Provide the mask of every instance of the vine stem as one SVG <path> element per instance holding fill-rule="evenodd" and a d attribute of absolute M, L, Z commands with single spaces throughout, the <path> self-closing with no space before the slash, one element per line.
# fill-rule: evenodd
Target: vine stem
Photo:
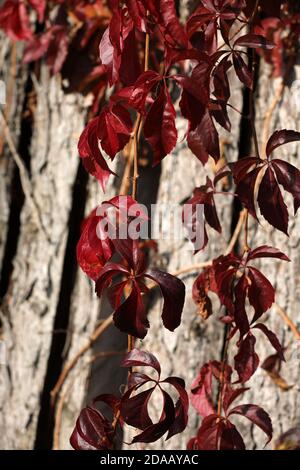
<path fill-rule="evenodd" d="M 274 306 L 278 313 L 282 318 L 286 324 L 290 329 L 294 335 L 297 340 L 300 341 L 300 333 L 297 327 L 289 317 L 285 311 L 277 304 L 275 302 Z"/>
<path fill-rule="evenodd" d="M 133 138 L 132 153 L 133 168 L 132 191 L 132 197 L 135 201 L 137 197 L 137 189 L 139 175 L 138 154 L 138 149 L 143 122 L 140 112 L 137 117 Z M 146 33 L 145 41 L 144 58 L 144 70 L 145 72 L 149 70 L 149 64 L 150 42 L 150 37 L 149 33 Z M 128 335 L 128 352 L 133 351 L 135 339 L 132 335 Z M 132 372 L 131 367 L 129 370 L 129 374 Z"/>
<path fill-rule="evenodd" d="M 217 405 L 217 412 L 220 417 L 222 412 L 223 398 L 223 391 L 225 383 L 225 371 L 226 365 L 228 361 L 228 353 L 230 338 L 231 325 L 225 325 L 225 341 L 223 350 L 221 356 L 222 365 L 222 369 L 219 386 L 218 392 Z M 250 119 L 255 148 L 256 153 L 259 158 L 259 154 L 260 155 L 257 135 L 254 118 L 255 118 L 254 105 L 254 98 L 253 87 L 250 91 Z M 244 220 L 245 233 L 244 231 L 244 242 L 243 253 L 247 253 L 250 249 L 248 243 L 248 217 L 249 213 L 246 208 L 240 215 L 241 228 Z M 251 17 L 249 23 L 251 31 L 252 29 L 252 24 L 256 15 L 259 5 L 259 0 L 256 0 L 255 6 Z M 255 53 L 253 49 L 252 62 L 252 74 L 254 80 L 256 64 Z"/>
<path fill-rule="evenodd" d="M 93 344 L 113 323 L 113 316 L 112 314 L 103 321 L 97 327 L 87 341 L 87 342 L 65 366 L 61 373 L 57 382 L 55 386 L 51 392 L 51 400 L 52 406 L 55 404 L 56 398 L 69 374 L 76 365 L 81 358 L 90 348 Z M 212 260 L 207 261 L 183 268 L 172 273 L 173 276 L 178 276 L 198 271 L 212 265 Z M 231 252 L 237 240 L 243 225 L 243 212 L 242 212 L 238 223 L 234 233 L 229 243 L 227 248 L 226 253 Z M 148 286 L 148 289 L 156 288 L 157 284 L 153 283 Z"/>

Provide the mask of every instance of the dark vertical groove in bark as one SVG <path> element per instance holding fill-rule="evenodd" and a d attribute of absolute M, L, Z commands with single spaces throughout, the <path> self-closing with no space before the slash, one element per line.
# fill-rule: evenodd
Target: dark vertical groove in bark
<path fill-rule="evenodd" d="M 243 102 L 242 115 L 240 127 L 240 132 L 238 150 L 238 160 L 251 155 L 252 147 L 252 128 L 250 119 L 251 107 L 251 91 L 246 87 L 244 87 L 243 94 Z M 239 218 L 240 213 L 242 209 L 242 204 L 238 198 L 234 198 L 232 206 L 231 234 L 233 234 Z M 226 349 L 226 345 L 228 330 L 227 324 L 224 328 L 224 333 L 222 347 L 220 356 L 222 361 Z M 257 65 L 255 72 L 254 81 L 253 85 L 254 89 L 253 93 L 255 94 L 255 90 L 257 89 L 259 73 L 259 66 L 260 64 L 258 55 L 257 57 L 256 55 Z M 252 68 L 252 54 L 250 53 L 249 67 Z M 237 248 L 239 246 L 237 241 Z"/>
<path fill-rule="evenodd" d="M 63 361 L 63 352 L 67 337 L 71 299 L 76 277 L 77 268 L 76 247 L 80 234 L 80 229 L 81 223 L 84 217 L 87 192 L 88 175 L 80 163 L 73 190 L 72 206 L 67 227 L 69 231 L 62 274 L 59 298 L 54 323 L 54 331 L 49 356 L 47 370 L 44 383 L 44 388 L 41 395 L 40 410 L 36 435 L 35 449 L 51 449 L 54 423 L 54 418 L 50 403 L 50 393 L 54 386 L 62 369 Z M 54 333 L 59 330 L 59 334 Z"/>
<path fill-rule="evenodd" d="M 11 197 L 11 203 L 9 216 L 7 237 L 0 279 L 0 301 L 4 298 L 8 290 L 10 279 L 13 269 L 13 261 L 16 253 L 20 231 L 20 216 L 24 203 L 24 194 L 20 180 L 18 168 L 15 166 L 13 172 L 10 191 Z M 19 142 L 15 143 L 19 153 L 28 171 L 30 168 L 30 148 L 32 136 L 32 121 L 31 117 L 24 117 L 28 107 L 29 97 L 32 91 L 33 87 L 30 75 L 26 82 L 25 91 L 25 95 L 22 112 L 22 116 Z"/>
<path fill-rule="evenodd" d="M 242 115 L 240 127 L 239 147 L 238 160 L 251 155 L 252 147 L 252 130 L 250 118 L 250 99 L 251 97 L 249 89 L 245 87 L 243 93 L 243 104 Z M 232 215 L 231 232 L 233 233 L 237 223 L 242 206 L 241 202 L 238 198 L 234 198 Z M 256 72 L 253 85 L 254 89 L 254 94 L 257 87 L 259 71 L 259 60 L 258 56 L 256 57 L 257 63 Z M 252 59 L 250 58 L 249 65 L 252 68 Z M 253 55 L 250 53 L 250 57 Z"/>

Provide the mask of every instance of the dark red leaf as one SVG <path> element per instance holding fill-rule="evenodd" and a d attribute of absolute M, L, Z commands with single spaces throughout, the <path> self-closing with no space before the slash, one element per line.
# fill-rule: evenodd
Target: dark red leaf
<path fill-rule="evenodd" d="M 218 161 L 220 157 L 219 138 L 218 133 L 208 110 L 206 110 L 200 122 L 195 129 L 191 129 L 188 134 L 187 141 L 188 145 L 191 150 L 197 157 L 201 162 L 204 166 L 207 163 L 209 155 L 213 157 L 215 161 Z"/>
<path fill-rule="evenodd" d="M 133 438 L 132 443 L 139 442 L 149 443 L 150 442 L 154 442 L 162 437 L 169 429 L 175 419 L 175 410 L 173 402 L 170 396 L 166 392 L 162 390 L 163 400 L 163 410 L 158 423 L 153 424 L 149 426 L 141 433 Z"/>
<path fill-rule="evenodd" d="M 271 225 L 284 233 L 288 236 L 288 224 L 289 216 L 286 204 L 285 204 L 278 184 L 275 178 L 274 172 L 272 168 L 268 167 L 267 168 L 260 184 L 258 195 L 258 202 L 260 209 L 261 213 L 264 217 Z"/>
<path fill-rule="evenodd" d="M 239 348 L 238 354 L 234 357 L 235 365 L 235 369 L 238 374 L 240 382 L 244 383 L 248 381 L 252 376 L 256 370 L 259 364 L 259 358 L 255 351 L 255 347 L 256 339 L 250 332 L 243 341 L 241 341 Z"/>
<path fill-rule="evenodd" d="M 276 175 L 278 183 L 281 184 L 286 191 L 290 192 L 294 199 L 294 213 L 296 213 L 300 205 L 300 173 L 298 169 L 289 163 L 275 158 L 272 162 L 272 167 Z"/>
<path fill-rule="evenodd" d="M 179 397 L 175 405 L 175 418 L 169 429 L 168 433 L 167 438 L 168 439 L 177 434 L 179 434 L 184 431 L 187 425 L 188 421 L 188 416 L 189 402 L 188 395 L 185 389 L 185 384 L 184 380 L 177 377 L 169 377 L 160 383 L 169 383 L 175 388 L 178 393 Z"/>
<path fill-rule="evenodd" d="M 265 324 L 259 323 L 252 327 L 258 329 L 264 333 L 269 340 L 271 344 L 277 352 L 279 356 L 282 361 L 285 361 L 284 355 L 283 353 L 284 349 L 278 339 L 276 335 L 270 329 L 269 330 Z"/>
<path fill-rule="evenodd" d="M 99 142 L 97 134 L 98 132 L 98 118 L 93 118 L 88 124 L 82 133 L 79 140 L 78 145 L 78 151 L 81 158 L 82 158 L 83 164 L 86 170 L 99 181 L 102 187 L 104 192 L 109 176 L 114 173 L 110 170 L 105 160 L 100 151 L 99 146 Z"/>
<path fill-rule="evenodd" d="M 86 407 L 81 412 L 77 420 L 76 425 L 70 439 L 70 443 L 75 450 L 108 450 L 113 448 L 113 441 L 114 431 L 110 422 L 96 409 L 90 407 Z"/>
<path fill-rule="evenodd" d="M 142 2 L 138 0 L 126 0 L 126 4 L 128 9 L 129 14 L 131 17 L 137 29 L 141 31 L 142 32 L 146 32 L 146 24 L 145 20 L 146 16 L 146 10 Z"/>
<path fill-rule="evenodd" d="M 228 56 L 225 56 L 218 64 L 215 68 L 212 75 L 213 76 L 214 90 L 214 94 L 218 100 L 228 101 L 230 97 L 230 87 L 227 73 L 232 66 L 232 62 L 230 61 Z"/>
<path fill-rule="evenodd" d="M 141 74 L 135 83 L 133 87 L 132 94 L 129 101 L 130 106 L 134 107 L 136 109 L 141 112 L 144 112 L 145 104 L 147 96 L 153 87 L 160 81 L 162 77 L 157 72 L 149 70 Z"/>
<path fill-rule="evenodd" d="M 147 390 L 141 392 L 134 396 L 129 397 L 131 390 L 124 395 L 121 402 L 121 414 L 122 418 L 128 425 L 138 429 L 144 430 L 145 429 L 153 424 L 148 412 L 148 404 L 154 390 L 155 386 Z"/>
<path fill-rule="evenodd" d="M 159 286 L 164 299 L 162 315 L 163 324 L 168 330 L 173 331 L 181 324 L 181 316 L 184 304 L 185 296 L 185 285 L 181 280 L 170 274 L 156 269 L 146 271 L 145 276 L 155 281 Z"/>
<path fill-rule="evenodd" d="M 250 251 L 247 258 L 248 261 L 258 258 L 276 258 L 281 260 L 290 261 L 290 259 L 283 253 L 279 250 L 275 248 L 265 245 L 264 245 Z"/>
<path fill-rule="evenodd" d="M 124 41 L 119 72 L 119 78 L 123 85 L 130 86 L 134 84 L 142 71 L 140 63 L 138 49 L 137 50 L 138 45 L 135 30 L 131 30 L 127 36 Z"/>
<path fill-rule="evenodd" d="M 229 408 L 233 402 L 247 391 L 250 389 L 248 388 L 243 388 L 233 389 L 230 385 L 224 387 L 223 396 L 223 402 L 222 400 L 224 410 L 226 415 Z"/>
<path fill-rule="evenodd" d="M 110 39 L 109 26 L 105 31 L 100 42 L 99 53 L 100 51 L 100 58 L 101 62 L 106 68 L 108 75 L 110 85 L 112 85 L 118 81 L 119 77 L 119 70 L 121 62 L 121 58 L 117 51 L 114 48 Z"/>
<path fill-rule="evenodd" d="M 237 327 L 240 332 L 241 336 L 244 336 L 249 331 L 250 327 L 248 318 L 245 307 L 245 302 L 247 294 L 248 287 L 249 285 L 247 277 L 244 274 L 239 280 L 236 285 L 234 289 L 235 298 L 234 317 L 235 323 Z"/>
<path fill-rule="evenodd" d="M 234 46 L 235 47 L 237 46 L 251 48 L 260 48 L 270 50 L 274 48 L 275 46 L 276 45 L 267 40 L 264 36 L 256 34 L 247 34 L 242 36 L 241 36 L 235 41 Z"/>
<path fill-rule="evenodd" d="M 204 418 L 214 413 L 214 409 L 212 395 L 212 376 L 213 378 L 211 363 L 207 363 L 202 367 L 198 376 L 192 384 L 191 387 L 191 403 L 200 415 Z"/>
<path fill-rule="evenodd" d="M 104 151 L 113 159 L 120 150 L 122 150 L 129 141 L 132 129 L 132 124 L 130 115 L 126 108 L 119 104 L 114 104 L 113 106 L 104 108 L 99 117 L 98 124 L 98 136 L 101 142 L 101 145 Z"/>
<path fill-rule="evenodd" d="M 125 301 L 115 310 L 113 317 L 115 325 L 118 328 L 124 333 L 143 339 L 147 335 L 147 330 L 150 325 L 147 316 L 146 310 L 143 302 L 141 289 L 134 280 L 131 291 L 129 295 Z"/>
<path fill-rule="evenodd" d="M 94 210 L 85 221 L 80 239 L 77 245 L 77 259 L 81 268 L 89 277 L 95 281 L 98 279 L 104 265 L 111 257 L 113 253 L 113 247 L 108 240 L 99 240 L 96 234 L 95 224 L 97 224 L 99 219 L 96 215 L 96 211 Z M 92 230 L 94 239 L 90 235 Z"/>
<path fill-rule="evenodd" d="M 277 131 L 273 133 L 273 134 L 270 138 L 267 144 L 266 151 L 268 158 L 272 152 L 278 147 L 291 142 L 298 141 L 300 140 L 300 132 L 297 132 L 292 130 L 288 130 L 284 129 L 284 130 Z"/>
<path fill-rule="evenodd" d="M 160 376 L 161 370 L 160 365 L 158 361 L 154 355 L 149 352 L 136 349 L 133 349 L 132 351 L 127 354 L 121 363 L 122 367 L 147 366 L 151 367 L 156 370 L 159 376 Z"/>
<path fill-rule="evenodd" d="M 246 417 L 248 419 L 262 430 L 268 437 L 267 444 L 272 438 L 273 432 L 271 419 L 267 413 L 260 407 L 256 405 L 249 404 L 245 405 L 240 405 L 236 407 L 231 410 L 229 415 L 236 414 Z"/>
<path fill-rule="evenodd" d="M 197 450 L 244 450 L 245 446 L 242 438 L 233 424 L 229 420 L 225 420 L 217 415 L 215 414 L 205 418 L 202 423 L 197 435 Z"/>
<path fill-rule="evenodd" d="M 159 5 L 159 10 L 163 20 L 163 24 L 166 31 L 168 35 L 168 40 L 173 43 L 175 47 L 183 48 L 187 48 L 188 44 L 188 39 L 185 33 L 183 28 L 179 22 L 178 17 L 177 19 L 175 4 L 174 0 L 160 0 Z"/>
<path fill-rule="evenodd" d="M 249 287 L 248 294 L 250 303 L 253 307 L 255 311 L 254 317 L 252 321 L 253 322 L 261 316 L 265 312 L 271 307 L 275 299 L 275 291 L 272 285 L 264 275 L 260 271 L 253 267 L 249 267 L 248 274 L 251 283 Z"/>
<path fill-rule="evenodd" d="M 169 93 L 166 87 L 163 86 L 158 96 L 152 105 L 145 120 L 144 127 L 144 134 L 146 139 L 150 144 L 153 150 L 153 164 L 155 165 L 161 162 L 162 159 L 172 151 L 176 144 L 177 140 L 177 131 L 175 121 L 176 113 Z"/>
<path fill-rule="evenodd" d="M 0 10 L 0 28 L 4 30 L 9 37 L 14 41 L 23 40 L 27 40 L 31 38 L 33 34 L 30 28 L 29 18 L 25 2 L 21 2 L 13 0 L 6 0 Z"/>
<path fill-rule="evenodd" d="M 234 68 L 238 77 L 243 84 L 252 90 L 253 82 L 252 74 L 242 57 L 240 53 L 234 52 L 232 55 Z"/>

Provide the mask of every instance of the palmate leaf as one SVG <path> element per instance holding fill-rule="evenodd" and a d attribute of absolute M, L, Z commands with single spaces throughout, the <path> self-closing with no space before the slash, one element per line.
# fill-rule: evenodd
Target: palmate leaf
<path fill-rule="evenodd" d="M 242 339 L 239 349 L 238 354 L 234 357 L 235 365 L 235 369 L 237 372 L 241 383 L 245 383 L 250 379 L 257 369 L 259 364 L 259 356 L 255 353 L 255 347 L 256 339 L 250 332 L 243 341 Z"/>
<path fill-rule="evenodd" d="M 116 251 L 126 260 L 128 267 L 121 263 L 107 263 L 100 272 L 96 282 L 96 292 L 99 297 L 103 294 L 104 290 L 108 288 L 108 297 L 114 310 L 114 321 L 116 326 L 123 332 L 142 339 L 146 336 L 149 325 L 142 295 L 148 291 L 144 280 L 148 278 L 157 283 L 160 288 L 164 301 L 162 313 L 162 318 L 164 326 L 172 332 L 180 325 L 185 296 L 185 286 L 183 282 L 174 276 L 156 269 L 147 270 L 137 241 L 129 240 L 113 240 L 113 244 Z M 120 285 L 112 285 L 119 275 L 124 279 Z M 121 303 L 122 293 L 126 296 L 125 300 Z M 131 253 L 135 253 L 134 257 Z"/>
<path fill-rule="evenodd" d="M 241 160 L 231 165 L 233 175 L 236 185 L 236 192 L 243 203 L 254 217 L 257 217 L 254 198 L 256 185 L 259 183 L 258 196 L 258 204 L 262 215 L 269 223 L 277 229 L 288 235 L 288 223 L 289 217 L 287 207 L 283 199 L 280 185 L 291 194 L 294 200 L 294 212 L 296 213 L 300 205 L 300 173 L 298 169 L 289 163 L 282 160 L 270 158 L 272 152 L 278 147 L 288 143 L 300 140 L 300 133 L 294 131 L 282 130 L 275 132 L 270 138 L 266 146 L 267 160 L 263 160 L 255 157 L 249 157 Z M 261 181 L 257 179 L 262 176 Z"/>
<path fill-rule="evenodd" d="M 87 171 L 98 180 L 102 188 L 104 192 L 106 187 L 109 176 L 114 173 L 110 170 L 100 150 L 99 145 L 98 132 L 99 118 L 93 118 L 88 124 L 82 133 L 79 140 L 78 147 L 78 151 L 81 158 L 84 166 Z"/>
<path fill-rule="evenodd" d="M 70 439 L 71 446 L 76 450 L 110 450 L 114 448 L 115 429 L 112 425 L 112 421 L 110 420 L 94 406 L 97 403 L 103 403 L 113 411 L 114 415 L 119 406 L 119 401 L 115 396 L 102 394 L 94 400 L 93 406 L 87 406 L 81 411 Z"/>
<path fill-rule="evenodd" d="M 268 439 L 267 444 L 272 438 L 273 432 L 272 423 L 270 418 L 268 414 L 260 407 L 256 405 L 250 404 L 246 404 L 237 406 L 231 410 L 228 416 L 235 414 L 240 415 L 248 419 L 257 426 L 267 435 Z"/>
<path fill-rule="evenodd" d="M 159 164 L 163 158 L 171 152 L 175 146 L 177 141 L 177 131 L 175 123 L 176 113 L 169 93 L 166 86 L 162 86 L 158 96 L 155 100 L 147 114 L 144 125 L 144 134 L 146 139 L 153 149 L 153 165 Z"/>
<path fill-rule="evenodd" d="M 153 368 L 159 375 L 155 379 L 135 371 L 130 374 L 128 385 L 128 389 L 122 397 L 120 410 L 122 419 L 128 424 L 142 431 L 142 432 L 134 437 L 132 442 L 143 442 L 147 443 L 156 441 L 167 433 L 167 440 L 174 435 L 182 432 L 186 427 L 188 419 L 188 410 L 189 402 L 184 380 L 177 377 L 169 377 L 160 381 L 160 372 L 161 368 L 159 363 L 154 355 L 146 351 L 134 349 L 126 355 L 121 365 L 124 367 L 130 367 L 144 366 Z M 161 392 L 163 404 L 161 415 L 155 424 L 149 416 L 148 406 L 155 388 Z M 165 384 L 171 386 L 178 396 L 176 403 L 167 392 L 163 388 Z M 141 392 L 139 391 L 140 387 L 149 384 L 150 388 Z"/>
<path fill-rule="evenodd" d="M 21 2 L 13 0 L 8 0 L 1 6 L 0 11 L 0 28 L 4 30 L 9 37 L 14 41 L 23 40 L 27 40 L 33 37 L 33 33 L 30 27 L 29 14 L 25 2 Z"/>
<path fill-rule="evenodd" d="M 120 150 L 122 150 L 129 141 L 132 130 L 132 124 L 130 115 L 127 109 L 120 104 L 112 104 L 112 105 L 103 109 L 99 117 L 98 124 L 98 138 L 100 139 L 103 150 L 113 159 Z"/>

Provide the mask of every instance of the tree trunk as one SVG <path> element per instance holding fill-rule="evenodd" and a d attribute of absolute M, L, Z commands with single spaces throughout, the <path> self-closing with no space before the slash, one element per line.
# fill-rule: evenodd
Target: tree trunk
<path fill-rule="evenodd" d="M 4 79 L 7 84 L 9 104 L 3 109 L 12 139 L 26 170 L 28 187 L 20 176 L 2 128 L 0 134 L 0 148 L 2 152 L 0 163 L 0 241 L 2 338 L 6 348 L 6 365 L 0 365 L 0 449 L 17 449 L 48 448 L 52 445 L 54 417 L 50 404 L 50 394 L 64 366 L 88 340 L 98 321 L 108 315 L 107 306 L 101 306 L 93 291 L 93 286 L 77 267 L 75 251 L 82 217 L 104 199 L 97 183 L 88 179 L 80 165 L 77 150 L 77 141 L 85 122 L 87 111 L 83 97 L 76 94 L 64 94 L 60 77 L 51 78 L 43 65 L 38 79 L 31 79 L 31 70 L 20 65 L 21 46 L 11 46 L 6 39 L 0 38 L 0 62 L 4 64 Z M 219 320 L 218 303 L 214 307 L 214 316 L 205 321 L 199 317 L 191 298 L 191 287 L 196 274 L 192 272 L 182 278 L 186 281 L 187 293 L 182 325 L 172 334 L 161 327 L 161 303 L 156 292 L 152 294 L 150 314 L 151 328 L 142 346 L 158 355 L 163 367 L 163 375 L 177 375 L 185 378 L 188 388 L 202 364 L 211 359 L 220 359 L 224 338 L 224 329 Z M 69 448 L 68 439 L 81 406 L 98 393 L 117 391 L 125 380 L 124 371 L 117 369 L 121 357 L 116 354 L 93 359 L 96 353 L 123 350 L 127 339 L 112 326 L 91 350 L 81 358 L 65 381 L 57 403 L 55 447 Z M 260 369 L 254 378 L 255 386 L 248 394 L 249 401 L 263 405 L 272 417 L 276 435 L 288 429 L 299 419 L 298 396 L 299 356 L 296 342 L 276 311 L 272 309 L 265 318 L 287 347 L 287 362 L 281 373 L 295 387 L 284 393 Z M 265 226 L 251 226 L 251 234 L 255 246 L 267 243 L 282 249 L 292 260 L 290 264 L 267 261 L 260 266 L 277 290 L 277 302 L 299 326 L 299 244 L 300 222 L 292 217 L 289 239 Z M 231 227 L 236 218 L 236 208 L 231 198 L 220 197 L 218 207 L 223 229 L 223 236 L 211 232 L 209 245 L 204 252 L 194 256 L 186 243 L 159 241 L 160 258 L 152 261 L 171 272 L 211 259 L 223 253 L 231 236 Z M 184 201 L 214 168 L 204 170 L 183 144 L 179 144 L 174 154 L 166 158 L 163 164 L 157 200 L 158 204 Z M 268 135 L 276 128 L 296 128 L 299 117 L 299 107 L 295 106 L 291 89 L 285 86 L 283 94 L 273 112 Z M 268 67 L 262 63 L 256 102 L 258 130 L 265 128 L 265 116 L 273 101 L 279 83 L 270 79 Z M 222 137 L 226 160 L 235 161 L 246 146 L 239 114 L 233 113 L 233 134 Z M 147 448 L 183 449 L 199 424 L 196 413 L 191 409 L 189 426 L 185 433 L 166 442 L 161 440 Z M 299 166 L 299 149 L 292 145 L 280 150 L 283 157 Z M 263 448 L 263 436 L 257 431 L 245 437 L 249 447 Z M 243 105 L 241 89 L 237 82 L 231 103 L 241 109 Z M 266 343 L 258 340 L 261 357 L 266 357 L 272 351 Z M 111 180 L 105 200 L 116 193 L 116 180 Z M 147 176 L 149 191 L 157 184 Z M 179 118 L 178 125 L 182 137 L 184 132 L 183 123 Z M 27 117 L 29 111 L 34 114 L 32 122 Z M 141 178 L 141 193 L 146 190 Z"/>

